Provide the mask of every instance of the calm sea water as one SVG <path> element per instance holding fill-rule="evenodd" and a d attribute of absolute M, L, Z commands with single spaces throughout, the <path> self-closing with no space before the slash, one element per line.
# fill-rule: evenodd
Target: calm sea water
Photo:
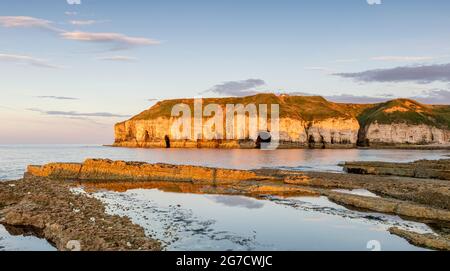
<path fill-rule="evenodd" d="M 120 193 L 107 191 L 95 193 L 96 197 L 105 202 L 110 213 L 128 216 L 136 223 L 142 225 L 149 234 L 162 241 L 168 250 L 305 250 L 367 250 L 367 243 L 372 240 L 380 243 L 383 250 L 419 250 L 404 240 L 388 233 L 387 228 L 395 226 L 422 232 L 430 232 L 429 228 L 423 224 L 405 221 L 395 216 L 356 212 L 330 202 L 325 198 L 293 198 L 289 199 L 271 198 L 260 200 L 244 197 L 212 195 L 177 194 L 151 189 L 138 189 Z M 449 155 L 448 151 L 400 150 L 283 150 L 271 151 L 249 150 L 181 149 L 138 149 L 116 148 L 93 145 L 0 145 L 0 180 L 21 178 L 27 165 L 32 164 L 44 164 L 50 162 L 81 162 L 88 158 L 106 158 L 117 160 L 172 163 L 243 169 L 254 169 L 266 167 L 279 168 L 287 168 L 295 170 L 342 171 L 338 164 L 343 161 L 368 160 L 405 162 L 421 159 L 439 159 Z M 0 250 L 54 250 L 46 241 L 35 237 L 12 236 L 0 225 Z M 364 191 L 355 191 L 354 193 L 371 194 Z"/>
<path fill-rule="evenodd" d="M 16 236 L 12 236 L 1 224 L 0 226 L 0 251 L 56 251 L 56 249 L 46 241 L 36 237 L 20 235 Z"/>
<path fill-rule="evenodd" d="M 371 150 L 361 149 L 339 150 L 281 150 L 271 151 L 249 150 L 186 149 L 136 149 L 107 147 L 96 145 L 0 145 L 0 179 L 14 179 L 21 178 L 28 164 L 43 164 L 51 162 L 81 162 L 88 158 L 106 158 L 116 160 L 171 163 L 242 169 L 256 169 L 264 167 L 272 167 L 276 168 L 283 167 L 300 170 L 336 171 L 340 173 L 342 169 L 337 165 L 344 161 L 369 161 L 374 160 L 381 161 L 404 162 L 422 159 L 438 159 L 443 158 L 450 153 L 449 151 L 408 150 Z"/>
<path fill-rule="evenodd" d="M 413 246 L 401 238 L 392 235 L 386 230 L 393 226 L 420 232 L 431 232 L 430 228 L 423 224 L 403 220 L 397 216 L 353 211 L 333 203 L 324 197 L 310 197 L 282 198 L 272 197 L 262 200 L 241 196 L 184 194 L 164 192 L 154 189 L 135 189 L 123 193 L 104 191 L 94 194 L 97 198 L 105 202 L 109 213 L 130 217 L 134 223 L 141 225 L 145 229 L 147 234 L 155 237 L 163 242 L 166 250 L 182 251 L 209 250 L 215 251 L 238 250 L 248 251 L 259 250 L 292 250 L 296 251 L 307 250 L 331 250 L 335 251 L 350 250 L 362 251 L 369 250 L 368 243 L 377 242 L 382 250 L 398 250 L 403 251 L 424 250 Z"/>

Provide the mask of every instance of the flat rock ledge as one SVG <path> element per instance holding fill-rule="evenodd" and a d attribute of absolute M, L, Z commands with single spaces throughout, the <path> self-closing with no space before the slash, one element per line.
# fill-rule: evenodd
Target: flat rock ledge
<path fill-rule="evenodd" d="M 446 251 L 450 251 L 450 241 L 448 237 L 446 238 L 438 235 L 427 233 L 429 234 L 422 234 L 414 232 L 404 230 L 394 227 L 389 229 L 389 233 L 396 235 L 405 239 L 410 243 L 416 246 L 428 248 L 438 250 Z"/>
<path fill-rule="evenodd" d="M 115 161 L 104 159 L 89 159 L 82 163 L 53 163 L 41 166 L 28 166 L 25 176 L 47 177 L 52 179 L 63 180 L 95 181 L 99 182 L 112 181 L 164 181 L 193 182 L 197 184 L 230 184 L 247 180 L 269 180 L 275 178 L 270 176 L 259 175 L 252 171 L 237 170 L 214 168 L 180 165 L 158 164 L 151 164 L 140 162 L 135 162 Z"/>
<path fill-rule="evenodd" d="M 405 218 L 429 224 L 431 226 L 439 225 L 436 235 L 441 240 L 450 240 L 447 233 L 450 227 L 450 182 L 445 179 L 430 179 L 410 177 L 309 172 L 270 169 L 252 170 L 237 170 L 180 165 L 154 164 L 96 159 L 89 159 L 82 163 L 53 163 L 41 166 L 28 166 L 24 181 L 34 184 L 27 191 L 33 192 L 40 185 L 44 187 L 50 186 L 48 192 L 54 193 L 52 189 L 67 189 L 68 184 L 75 185 L 89 185 L 99 188 L 123 190 L 142 187 L 160 188 L 180 192 L 195 193 L 244 195 L 257 197 L 269 195 L 278 195 L 285 196 L 306 195 L 325 196 L 336 203 L 359 210 L 395 214 Z M 366 189 L 380 197 L 363 196 L 334 191 L 336 189 Z M 129 241 L 132 245 L 131 249 L 158 249 L 156 240 L 151 243 Z M 101 227 L 100 235 L 92 231 L 89 237 L 106 239 L 111 235 Z M 69 204 L 61 199 L 60 203 L 52 203 L 47 215 L 58 212 L 58 204 Z M 445 169 L 447 161 L 425 162 L 432 168 L 437 168 L 436 164 Z M 425 247 L 441 250 L 442 244 L 429 242 L 425 244 L 418 242 Z M 14 220 L 5 215 L 1 215 L 10 223 L 17 225 L 25 224 L 20 219 Z M 143 231 L 137 226 L 133 226 L 138 234 L 132 236 L 146 240 Z M 95 206 L 101 206 L 97 215 L 102 216 L 105 209 L 96 201 Z M 415 235 L 404 235 L 409 241 Z M 68 208 L 78 200 L 72 199 Z M 124 218 L 123 224 L 132 223 Z M 113 223 L 111 231 L 117 230 Z M 125 241 L 130 235 L 124 233 Z M 106 245 L 105 249 L 115 249 Z M 94 217 L 89 214 L 85 218 Z M 83 195 L 83 201 L 88 199 Z M 34 214 L 34 208 L 29 212 Z M 123 243 L 118 247 L 123 248 Z"/>
<path fill-rule="evenodd" d="M 342 205 L 346 205 L 368 210 L 384 213 L 396 214 L 405 217 L 419 219 L 427 219 L 435 221 L 441 221 L 450 222 L 450 211 L 438 209 L 403 201 L 392 199 L 373 198 L 364 196 L 343 194 L 344 193 L 328 192 L 324 192 L 328 197 L 332 201 Z"/>
<path fill-rule="evenodd" d="M 409 163 L 400 163 L 378 162 L 346 162 L 344 165 L 344 170 L 349 173 L 358 174 L 381 175 L 389 175 L 396 176 L 420 178 L 435 179 L 450 180 L 450 159 L 444 159 L 436 161 L 428 160 L 422 160 Z"/>
<path fill-rule="evenodd" d="M 273 194 L 308 194 L 323 195 L 338 203 L 362 209 L 405 216 L 415 218 L 446 222 L 450 222 L 450 182 L 444 181 L 423 180 L 415 178 L 393 179 L 375 176 L 371 178 L 352 174 L 308 173 L 278 170 L 236 170 L 182 165 L 152 164 L 137 162 L 114 161 L 101 159 L 89 159 L 82 163 L 53 163 L 41 166 L 29 166 L 24 177 L 37 177 L 68 181 L 79 184 L 106 183 L 112 184 L 120 182 L 141 183 L 149 182 L 172 183 L 184 183 L 199 186 L 213 188 L 221 193 L 256 195 Z M 353 189 L 366 189 L 383 196 L 379 198 L 354 195 L 331 191 L 336 188 Z M 426 191 L 432 192 L 427 195 Z"/>
<path fill-rule="evenodd" d="M 73 193 L 69 184 L 62 182 L 57 182 L 41 177 L 29 177 L 20 181 L 0 182 L 0 223 L 12 231 L 30 234 L 46 239 L 60 251 L 70 250 L 97 251 L 162 250 L 159 242 L 146 236 L 143 228 L 132 223 L 128 218 L 105 214 L 105 208 L 100 201 L 82 193 Z"/>

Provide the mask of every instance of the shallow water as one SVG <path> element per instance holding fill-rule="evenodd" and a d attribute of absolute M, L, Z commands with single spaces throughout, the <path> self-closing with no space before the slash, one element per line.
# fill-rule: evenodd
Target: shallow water
<path fill-rule="evenodd" d="M 365 189 L 355 189 L 351 190 L 343 189 L 333 189 L 332 191 L 338 192 L 346 194 L 357 195 L 362 196 L 371 197 L 380 198 L 377 195 Z"/>
<path fill-rule="evenodd" d="M 295 170 L 309 170 L 342 172 L 342 168 L 337 165 L 344 161 L 368 161 L 373 160 L 399 162 L 407 162 L 422 159 L 441 159 L 450 153 L 449 151 L 409 150 L 371 150 L 365 149 L 331 150 L 311 150 L 307 149 L 266 151 L 256 150 L 229 150 L 207 149 L 140 149 L 116 148 L 93 145 L 0 145 L 0 179 L 16 179 L 22 177 L 27 165 L 32 164 L 43 164 L 51 162 L 81 162 L 88 158 L 106 158 L 114 160 L 140 161 L 153 163 L 157 162 L 177 164 L 183 164 L 242 169 L 256 169 L 265 167 L 280 168 L 287 168 Z"/>
<path fill-rule="evenodd" d="M 56 248 L 50 245 L 46 240 L 31 236 L 26 236 L 22 235 L 14 236 L 8 233 L 4 226 L 0 225 L 0 251 L 8 250 L 9 251 L 56 251 Z"/>
<path fill-rule="evenodd" d="M 411 225 L 395 217 L 377 215 L 369 217 L 367 213 L 356 213 L 335 205 L 323 198 L 306 198 L 285 200 L 274 198 L 263 200 L 241 197 L 176 194 L 152 190 L 133 190 L 125 193 L 103 193 L 104 200 L 110 203 L 111 210 L 129 216 L 165 242 L 169 250 L 186 250 L 206 249 L 213 250 L 234 249 L 247 250 L 260 249 L 277 250 L 281 249 L 296 250 L 310 249 L 325 250 L 365 250 L 367 242 L 372 239 L 379 240 L 385 250 L 417 250 L 403 239 L 390 235 L 386 230 L 387 225 L 401 225 L 415 229 L 428 230 L 424 225 Z M 336 150 L 282 150 L 270 151 L 248 150 L 184 149 L 138 149 L 116 148 L 93 145 L 0 145 L 0 180 L 21 178 L 27 165 L 54 162 L 81 162 L 88 158 L 104 158 L 119 160 L 171 163 L 242 169 L 273 168 L 287 168 L 293 170 L 342 171 L 338 164 L 344 161 L 382 161 L 407 162 L 422 159 L 441 159 L 448 155 L 449 151 L 405 150 L 370 150 L 364 149 Z M 54 250 L 45 240 L 32 237 L 12 237 L 5 229 L 0 227 L 0 249 L 9 250 Z"/>
<path fill-rule="evenodd" d="M 105 202 L 109 213 L 131 217 L 133 222 L 143 226 L 148 234 L 162 241 L 167 250 L 295 250 L 369 250 L 366 245 L 373 240 L 380 244 L 382 250 L 424 250 L 413 246 L 403 239 L 390 234 L 387 229 L 393 226 L 424 233 L 432 231 L 424 224 L 406 221 L 396 216 L 352 211 L 331 202 L 326 197 L 306 197 L 288 198 L 268 197 L 262 200 L 241 196 L 188 194 L 164 192 L 154 189 L 134 189 L 123 193 L 106 191 L 94 193 L 95 197 Z"/>

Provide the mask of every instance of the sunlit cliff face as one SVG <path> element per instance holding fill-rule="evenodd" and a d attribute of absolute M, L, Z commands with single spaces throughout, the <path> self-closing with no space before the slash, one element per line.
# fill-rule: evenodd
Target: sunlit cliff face
<path fill-rule="evenodd" d="M 445 108 L 433 106 L 423 105 L 411 100 L 401 99 L 379 104 L 357 105 L 332 103 L 320 97 L 282 96 L 268 94 L 239 98 L 232 98 L 234 102 L 246 102 L 254 100 L 266 100 L 271 99 L 279 103 L 281 115 L 276 124 L 278 129 L 272 129 L 273 123 L 268 121 L 267 130 L 270 134 L 269 138 L 274 141 L 279 139 L 281 147 L 293 148 L 312 147 L 316 148 L 339 147 L 348 148 L 355 147 L 359 144 L 367 145 L 374 144 L 448 144 L 450 137 L 450 132 L 446 127 L 448 117 Z M 200 127 L 201 138 L 195 138 L 195 124 L 198 118 L 192 116 L 182 125 L 183 129 L 173 129 L 174 125 L 180 122 L 181 117 L 167 115 L 166 111 L 174 101 L 164 101 L 147 110 L 127 121 L 116 124 L 115 129 L 115 145 L 130 147 L 163 147 L 246 148 L 254 148 L 258 146 L 258 137 L 262 130 L 253 128 L 254 124 L 261 124 L 261 119 L 250 114 L 239 121 L 235 121 L 229 130 L 228 122 L 220 126 L 215 125 L 213 133 L 220 135 L 218 138 L 208 137 L 210 127 Z M 215 119 L 211 117 L 202 117 L 202 123 L 214 123 Z M 236 134 L 242 133 L 243 137 L 228 139 L 229 132 Z M 180 138 L 180 134 L 187 126 L 189 136 Z M 217 104 L 230 99 L 213 99 Z"/>

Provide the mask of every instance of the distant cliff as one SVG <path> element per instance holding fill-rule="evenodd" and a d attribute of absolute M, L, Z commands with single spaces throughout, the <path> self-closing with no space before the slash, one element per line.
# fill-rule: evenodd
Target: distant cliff
<path fill-rule="evenodd" d="M 227 104 L 257 105 L 264 104 L 279 104 L 279 139 L 280 143 L 279 148 L 352 148 L 358 145 L 375 147 L 382 146 L 447 146 L 450 142 L 450 106 L 424 105 L 412 100 L 400 99 L 378 104 L 347 104 L 330 102 L 319 96 L 297 96 L 266 94 L 259 95 L 240 98 L 215 98 L 203 99 L 203 105 L 216 104 L 224 109 Z M 159 102 L 154 106 L 127 121 L 116 124 L 115 129 L 115 141 L 114 146 L 151 148 L 156 147 L 189 148 L 257 148 L 259 138 L 255 140 L 256 135 L 248 134 L 248 120 L 240 124 L 247 134 L 245 138 L 237 140 L 216 139 L 210 140 L 200 139 L 196 140 L 188 139 L 180 140 L 178 135 L 173 134 L 171 129 L 172 125 L 178 118 L 171 116 L 172 108 L 177 104 L 185 104 L 193 110 L 194 99 L 178 99 Z M 208 122 L 213 117 L 203 117 L 203 123 Z M 220 133 L 226 138 L 227 130 L 223 129 Z"/>

